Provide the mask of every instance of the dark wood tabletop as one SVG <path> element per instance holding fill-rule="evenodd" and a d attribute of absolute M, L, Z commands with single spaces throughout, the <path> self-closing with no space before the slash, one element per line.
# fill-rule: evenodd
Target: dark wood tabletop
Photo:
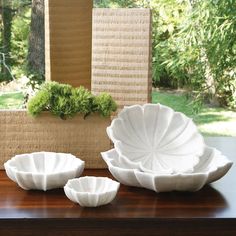
<path fill-rule="evenodd" d="M 95 208 L 84 208 L 70 201 L 65 195 L 63 189 L 50 190 L 46 192 L 40 191 L 26 191 L 20 188 L 6 176 L 5 171 L 0 171 L 0 236 L 25 235 L 54 235 L 58 236 L 67 235 L 145 235 L 161 235 L 192 236 L 208 235 L 236 236 L 236 168 L 234 164 L 229 172 L 221 179 L 211 184 L 206 186 L 198 192 L 182 192 L 156 193 L 149 190 L 121 185 L 121 186 L 116 198 L 108 205 Z M 208 138 L 207 143 L 217 147 L 232 160 L 236 162 L 236 138 Z M 83 175 L 104 176 L 112 177 L 107 170 L 93 170 L 89 169 L 84 171 Z"/>

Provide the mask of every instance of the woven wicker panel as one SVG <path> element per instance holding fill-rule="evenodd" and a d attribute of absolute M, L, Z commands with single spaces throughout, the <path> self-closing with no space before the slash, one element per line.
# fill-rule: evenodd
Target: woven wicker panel
<path fill-rule="evenodd" d="M 91 88 L 91 56 L 92 34 L 92 8 L 93 0 L 45 0 L 45 50 L 46 80 L 58 81 L 58 82 L 71 84 L 71 85 L 76 87 L 82 85 L 89 89 Z"/>
<path fill-rule="evenodd" d="M 110 118 L 103 118 L 98 115 L 91 115 L 85 119 L 81 116 L 77 116 L 74 118 L 66 120 L 62 120 L 47 113 L 44 114 L 36 118 L 32 118 L 27 115 L 26 111 L 22 110 L 18 111 L 2 111 L 0 113 L 0 169 L 3 168 L 3 163 L 14 155 L 39 151 L 47 151 L 71 153 L 85 161 L 86 168 L 102 168 L 106 166 L 100 155 L 100 152 L 110 149 L 110 142 L 106 134 L 106 128 L 110 123 Z"/>
<path fill-rule="evenodd" d="M 96 94 L 104 91 L 110 93 L 117 102 L 121 109 L 124 105 L 143 104 L 151 101 L 151 27 L 151 13 L 149 9 L 93 9 L 93 25 L 92 48 L 92 92 Z"/>

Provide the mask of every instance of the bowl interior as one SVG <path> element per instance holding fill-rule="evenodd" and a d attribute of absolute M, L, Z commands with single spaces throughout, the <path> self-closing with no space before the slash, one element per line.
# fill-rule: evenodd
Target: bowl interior
<path fill-rule="evenodd" d="M 194 174 L 211 172 L 216 170 L 217 168 L 226 166 L 227 165 L 231 165 L 232 162 L 226 157 L 220 153 L 217 149 L 207 146 L 205 146 L 203 155 L 200 156 L 200 160 L 199 162 L 194 168 L 193 172 L 187 174 Z M 142 171 L 128 167 L 121 162 L 120 161 L 118 152 L 114 149 L 109 150 L 109 151 L 101 153 L 104 160 L 108 165 L 109 167 L 111 166 L 117 168 L 121 170 L 126 170 L 142 172 Z M 173 174 L 168 174 L 169 177 Z"/>
<path fill-rule="evenodd" d="M 199 163 L 199 156 L 203 155 L 204 147 L 204 141 L 196 126 L 191 119 L 181 113 L 175 111 L 168 107 L 158 104 L 146 104 L 142 106 L 138 105 L 131 106 L 124 109 L 119 113 L 118 118 L 113 119 L 112 123 L 107 129 L 108 136 L 114 143 L 115 148 L 123 161 L 138 164 L 141 171 L 166 174 L 183 173 L 187 173 L 192 172 L 194 167 Z"/>
<path fill-rule="evenodd" d="M 117 190 L 119 183 L 108 178 L 104 177 L 80 177 L 82 178 L 74 179 L 69 181 L 68 186 L 69 187 L 75 191 L 77 192 L 84 193 L 102 193 Z"/>
<path fill-rule="evenodd" d="M 10 164 L 11 166 L 15 168 L 19 171 L 27 172 L 31 172 L 41 174 L 50 174 L 64 171 L 68 171 L 75 168 L 78 164 L 79 162 L 83 163 L 81 161 L 70 154 L 59 153 L 45 152 L 41 152 L 37 153 L 20 155 L 16 156 Z"/>

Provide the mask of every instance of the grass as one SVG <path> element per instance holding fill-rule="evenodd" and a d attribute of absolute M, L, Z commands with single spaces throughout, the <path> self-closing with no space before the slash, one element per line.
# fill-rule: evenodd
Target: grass
<path fill-rule="evenodd" d="M 23 95 L 21 92 L 15 92 L 13 93 L 8 93 L 0 94 L 0 109 L 18 109 L 22 108 L 24 96 Z"/>
<path fill-rule="evenodd" d="M 236 112 L 221 108 L 217 108 L 203 107 L 198 114 L 195 114 L 192 109 L 191 101 L 188 100 L 185 95 L 181 94 L 175 94 L 167 92 L 163 92 L 157 91 L 159 92 L 153 92 L 152 99 L 153 103 L 160 103 L 171 107 L 175 110 L 183 113 L 192 118 L 197 125 L 201 133 L 206 136 L 236 136 Z"/>
<path fill-rule="evenodd" d="M 204 134 L 208 136 L 236 136 L 236 112 L 231 111 L 220 108 L 203 108 L 201 112 L 196 116 L 195 120 L 197 124 L 200 131 Z"/>
<path fill-rule="evenodd" d="M 200 131 L 206 136 L 236 136 L 236 112 L 235 112 L 221 108 L 215 108 L 203 107 L 198 114 L 194 114 L 192 110 L 192 106 L 189 100 L 182 94 L 178 94 L 166 92 L 154 91 L 152 97 L 153 103 L 160 103 L 171 107 L 175 110 L 183 113 L 192 118 L 197 125 Z M 0 109 L 18 109 L 22 107 L 23 101 L 23 95 L 20 91 L 16 93 L 5 93 L 0 96 Z"/>

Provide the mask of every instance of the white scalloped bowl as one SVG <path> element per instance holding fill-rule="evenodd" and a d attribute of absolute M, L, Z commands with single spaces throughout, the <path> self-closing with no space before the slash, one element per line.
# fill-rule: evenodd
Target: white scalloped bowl
<path fill-rule="evenodd" d="M 109 178 L 105 177 L 101 177 L 85 176 L 86 177 L 81 177 L 76 179 L 72 179 L 68 181 L 66 185 L 64 187 L 64 191 L 67 197 L 72 201 L 79 204 L 84 207 L 95 207 L 108 204 L 109 203 L 114 199 L 117 193 L 120 186 L 120 183 Z"/>
<path fill-rule="evenodd" d="M 119 155 L 120 161 L 125 163 L 129 168 L 137 168 L 143 171 L 148 172 L 162 174 L 187 173 L 191 173 L 199 161 L 199 157 L 203 154 L 204 146 L 204 141 L 202 136 L 198 131 L 196 126 L 190 118 L 179 112 L 176 112 L 169 107 L 158 104 L 146 104 L 142 106 L 137 105 L 126 107 L 119 113 L 117 118 L 113 119 L 111 124 L 107 129 L 107 133 L 109 137 L 113 142 L 115 148 Z"/>
<path fill-rule="evenodd" d="M 80 176 L 83 171 L 84 167 L 84 161 L 77 158 L 71 154 L 64 153 L 44 152 L 37 152 L 33 153 L 17 155 L 12 158 L 5 163 L 4 164 L 5 169 L 8 177 L 15 182 L 22 188 L 26 190 L 34 189 L 41 190 L 45 191 L 51 189 L 64 187 L 68 180 Z"/>
<path fill-rule="evenodd" d="M 225 175 L 231 167 L 233 163 L 220 153 L 217 149 L 205 146 L 204 152 L 200 159 L 199 163 L 194 167 L 193 173 L 177 174 L 164 174 L 160 175 L 152 173 L 143 172 L 137 169 L 133 169 L 127 168 L 127 166 L 119 162 L 119 156 L 118 152 L 114 149 L 101 153 L 102 157 L 107 164 L 110 172 L 119 182 L 125 185 L 146 188 L 158 192 L 181 191 L 196 191 L 202 188 L 206 184 L 210 183 L 219 179 Z"/>

